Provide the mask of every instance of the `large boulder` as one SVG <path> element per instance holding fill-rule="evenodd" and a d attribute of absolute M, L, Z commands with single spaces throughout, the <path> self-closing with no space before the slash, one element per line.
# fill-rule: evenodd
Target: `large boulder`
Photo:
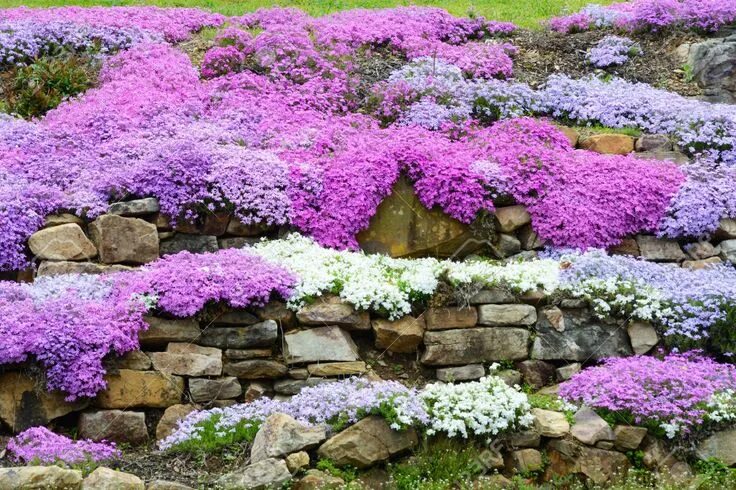
<path fill-rule="evenodd" d="M 706 98 L 711 102 L 730 103 L 736 103 L 736 35 L 733 34 L 727 37 L 708 39 L 690 46 L 688 63 L 692 68 L 692 74 L 695 81 L 704 89 Z"/>
<path fill-rule="evenodd" d="M 145 490 L 145 484 L 140 478 L 132 474 L 117 471 L 104 467 L 100 467 L 95 470 L 83 480 L 82 490 Z"/>
<path fill-rule="evenodd" d="M 184 380 L 178 376 L 167 376 L 157 372 L 149 371 L 138 371 L 121 369 L 118 373 L 106 377 L 108 387 L 98 395 L 95 401 L 96 405 L 102 408 L 111 408 L 126 409 L 135 407 L 164 408 L 180 403 L 184 390 Z"/>
<path fill-rule="evenodd" d="M 109 264 L 118 263 L 124 263 L 141 264 L 151 262 L 157 259 L 159 255 L 159 241 L 157 229 L 155 225 L 138 218 L 129 218 L 108 214 L 99 217 L 89 225 L 90 235 L 98 250 L 101 262 Z"/>
<path fill-rule="evenodd" d="M 358 348 L 347 331 L 335 326 L 326 326 L 306 330 L 287 332 L 284 336 L 284 358 L 288 364 L 337 361 L 359 361 Z"/>
<path fill-rule="evenodd" d="M 469 328 L 456 330 L 434 331 L 427 331 L 424 338 L 425 350 L 421 358 L 421 362 L 428 365 L 444 366 L 449 365 L 459 365 L 506 360 L 522 360 L 527 358 L 530 333 L 526 328 L 499 327 L 497 328 Z"/>
<path fill-rule="evenodd" d="M 595 318 L 589 310 L 583 309 L 568 309 L 562 310 L 562 319 L 541 314 L 536 326 L 537 334 L 533 344 L 531 356 L 533 359 L 550 360 L 585 361 L 601 359 L 608 357 L 618 357 L 632 355 L 632 350 L 627 332 L 616 321 Z M 565 326 L 561 330 L 560 325 Z"/>
<path fill-rule="evenodd" d="M 45 489 L 52 490 L 78 490 L 82 488 L 82 472 L 79 470 L 65 469 L 54 465 L 50 466 L 31 466 L 7 468 L 0 468 L 0 488 L 6 490 Z"/>
<path fill-rule="evenodd" d="M 318 456 L 328 459 L 340 466 L 350 465 L 359 468 L 365 468 L 379 462 L 387 460 L 392 456 L 410 449 L 418 444 L 417 433 L 412 428 L 402 431 L 394 431 L 383 418 L 378 416 L 370 416 L 334 436 L 325 442 L 318 450 Z"/>
<path fill-rule="evenodd" d="M 102 410 L 81 413 L 79 418 L 78 425 L 80 437 L 97 441 L 105 440 L 136 445 L 146 442 L 148 438 L 145 416 L 143 412 L 116 410 Z"/>
<path fill-rule="evenodd" d="M 258 490 L 276 488 L 280 488 L 291 479 L 291 475 L 285 462 L 281 459 L 269 458 L 250 465 L 242 469 L 223 475 L 217 482 L 217 488 L 221 488 L 225 490 Z"/>
<path fill-rule="evenodd" d="M 473 237 L 470 227 L 446 215 L 442 210 L 435 208 L 428 210 L 419 200 L 411 184 L 404 178 L 399 178 L 391 194 L 380 204 L 367 229 L 359 233 L 357 239 L 362 249 L 368 252 L 386 254 L 393 257 L 412 256 L 437 256 L 446 257 L 451 256 L 460 250 L 467 255 L 477 248 L 477 243 L 463 249 L 464 244 Z"/>
<path fill-rule="evenodd" d="M 258 462 L 270 458 L 284 457 L 290 454 L 315 447 L 326 439 L 326 431 L 324 426 L 308 426 L 298 422 L 290 416 L 282 413 L 276 413 L 269 416 L 262 424 L 255 437 L 251 450 L 251 462 Z"/>
<path fill-rule="evenodd" d="M 0 374 L 0 421 L 8 425 L 12 431 L 18 432 L 30 427 L 48 424 L 52 420 L 83 408 L 89 403 L 85 399 L 72 403 L 64 400 L 64 394 L 59 392 L 49 393 L 45 388 L 38 386 L 35 380 L 18 372 L 7 372 Z"/>
<path fill-rule="evenodd" d="M 87 237 L 79 225 L 74 223 L 69 223 L 40 230 L 32 234 L 29 239 L 28 245 L 35 257 L 42 260 L 70 261 L 91 259 L 97 255 L 97 248 Z"/>

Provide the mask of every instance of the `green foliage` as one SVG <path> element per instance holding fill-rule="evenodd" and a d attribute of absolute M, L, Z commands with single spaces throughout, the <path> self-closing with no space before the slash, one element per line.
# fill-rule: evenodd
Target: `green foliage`
<path fill-rule="evenodd" d="M 346 484 L 348 484 L 356 480 L 358 476 L 357 469 L 350 466 L 346 466 L 338 468 L 334 463 L 334 462 L 328 459 L 321 459 L 316 463 L 316 468 L 329 474 L 335 477 L 341 478 Z"/>
<path fill-rule="evenodd" d="M 62 102 L 83 92 L 92 86 L 96 78 L 96 63 L 89 58 L 73 56 L 62 56 L 60 57 L 42 57 L 29 66 L 13 68 L 2 74 L 3 84 L 3 90 L 6 95 L 1 108 L 5 112 L 17 114 L 26 118 L 39 117 L 57 106 Z"/>
<path fill-rule="evenodd" d="M 260 427 L 260 422 L 247 420 L 241 421 L 232 431 L 224 432 L 218 430 L 216 425 L 220 418 L 219 413 L 201 422 L 197 425 L 202 428 L 200 432 L 201 437 L 197 439 L 187 440 L 168 449 L 173 452 L 180 452 L 196 454 L 206 454 L 221 450 L 242 443 L 251 443 L 254 439 Z"/>
<path fill-rule="evenodd" d="M 461 489 L 472 488 L 472 480 L 486 470 L 483 464 L 483 450 L 470 441 L 461 441 L 442 438 L 425 440 L 413 456 L 404 462 L 390 465 L 389 470 L 392 480 L 397 490 L 444 490 L 450 488 L 456 488 Z"/>
<path fill-rule="evenodd" d="M 665 345 L 670 346 L 676 346 L 683 350 L 701 349 L 713 354 L 721 356 L 730 353 L 736 352 L 736 331 L 733 327 L 736 323 L 736 303 L 728 302 L 723 301 L 717 308 L 724 314 L 723 318 L 717 321 L 708 328 L 708 337 L 696 340 L 681 335 L 665 336 Z M 730 359 L 725 358 L 721 360 L 731 363 Z M 692 302 L 696 306 L 702 306 L 697 302 Z"/>
<path fill-rule="evenodd" d="M 66 5 L 88 6 L 99 5 L 107 6 L 116 5 L 156 5 L 164 7 L 196 7 L 209 9 L 228 15 L 238 15 L 264 7 L 297 7 L 303 9 L 312 15 L 323 15 L 331 12 L 355 8 L 382 8 L 406 5 L 413 5 L 441 7 L 458 16 L 478 15 L 494 20 L 511 21 L 522 27 L 529 28 L 539 28 L 541 21 L 564 12 L 573 12 L 588 4 L 590 0 L 501 0 L 487 1 L 465 0 L 275 0 L 271 1 L 261 0 L 243 0 L 235 2 L 231 0 L 4 0 L 3 7 L 27 6 L 32 7 L 44 7 Z M 601 0 L 594 3 L 609 4 L 614 0 Z"/>
<path fill-rule="evenodd" d="M 694 466 L 699 484 L 699 488 L 736 488 L 736 470 L 727 466 L 720 461 L 712 458 L 702 461 L 697 461 Z"/>

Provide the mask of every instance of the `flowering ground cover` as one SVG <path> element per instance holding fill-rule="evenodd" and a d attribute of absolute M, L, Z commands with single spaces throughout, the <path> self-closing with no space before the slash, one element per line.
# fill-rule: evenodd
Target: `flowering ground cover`
<path fill-rule="evenodd" d="M 660 360 L 654 357 L 644 356 L 607 360 L 602 366 L 585 369 L 560 387 L 560 396 L 568 401 L 611 412 L 617 415 L 627 417 L 635 424 L 649 424 L 659 428 L 670 438 L 680 435 L 686 436 L 697 430 L 704 430 L 706 425 L 736 420 L 736 408 L 734 396 L 736 384 L 736 371 L 732 365 L 719 364 L 695 354 L 671 354 Z"/>
<path fill-rule="evenodd" d="M 159 198 L 162 211 L 175 221 L 199 219 L 210 211 L 231 211 L 244 223 L 286 224 L 334 248 L 357 248 L 356 234 L 364 228 L 401 174 L 408 175 L 425 207 L 437 207 L 466 224 L 494 209 L 494 199 L 505 194 L 528 206 L 539 235 L 555 246 L 608 247 L 634 232 L 662 230 L 662 234 L 708 234 L 721 217 L 734 214 L 730 203 L 711 206 L 707 212 L 688 213 L 688 190 L 698 186 L 697 171 L 685 173 L 674 164 L 572 151 L 562 134 L 544 121 L 526 120 L 494 125 L 498 119 L 529 114 L 672 134 L 686 150 L 710 161 L 732 162 L 733 112 L 729 107 L 703 103 L 624 81 L 554 77 L 538 92 L 512 80 L 514 48 L 503 39 L 515 26 L 481 18 L 454 18 L 441 10 L 412 7 L 372 11 L 356 10 L 314 19 L 297 10 L 269 9 L 228 19 L 229 26 L 217 32 L 200 69 L 172 44 L 203 28 L 223 24 L 224 16 L 183 9 L 169 9 L 119 8 L 106 17 L 101 9 L 59 8 L 39 13 L 43 28 L 28 9 L 1 10 L 10 37 L 34 39 L 28 46 L 18 40 L 18 63 L 28 63 L 41 53 L 92 49 L 104 60 L 97 86 L 30 122 L 6 116 L 0 120 L 0 196 L 4 204 L 0 232 L 9 246 L 0 253 L 1 270 L 27 267 L 25 243 L 49 212 L 62 209 L 93 217 L 105 211 L 108 202 L 133 196 Z M 404 65 L 367 86 L 363 73 L 366 60 L 394 58 Z M 55 30 L 54 18 L 68 30 Z"/>
<path fill-rule="evenodd" d="M 7 443 L 7 450 L 16 461 L 28 464 L 60 464 L 76 466 L 84 464 L 93 464 L 120 457 L 122 453 L 117 449 L 115 443 L 103 441 L 95 442 L 88 440 L 73 440 L 67 437 L 56 434 L 43 427 L 34 427 L 24 431 L 13 438 Z"/>

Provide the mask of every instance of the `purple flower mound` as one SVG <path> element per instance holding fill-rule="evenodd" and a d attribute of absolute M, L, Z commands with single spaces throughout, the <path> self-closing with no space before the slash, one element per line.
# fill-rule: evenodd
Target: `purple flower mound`
<path fill-rule="evenodd" d="M 155 299 L 156 309 L 178 317 L 190 317 L 202 310 L 209 303 L 224 303 L 234 308 L 257 307 L 264 306 L 271 298 L 288 298 L 295 281 L 294 276 L 277 266 L 266 263 L 263 259 L 238 249 L 226 249 L 214 253 L 194 254 L 185 251 L 174 255 L 164 257 L 128 275 L 122 275 L 125 284 L 125 289 L 139 295 L 144 295 Z"/>
<path fill-rule="evenodd" d="M 236 308 L 263 306 L 272 297 L 287 298 L 295 281 L 294 277 L 283 269 L 241 250 L 224 250 L 216 253 L 196 255 L 184 252 L 161 259 L 139 270 L 102 276 L 72 275 L 39 278 L 32 285 L 0 281 L 0 365 L 35 361 L 45 369 L 47 389 L 65 391 L 68 400 L 93 396 L 106 387 L 104 360 L 111 355 L 122 355 L 139 347 L 138 333 L 148 327 L 142 317 L 153 305 L 160 311 L 179 317 L 193 316 L 209 303 L 225 303 Z"/>
<path fill-rule="evenodd" d="M 34 427 L 24 431 L 8 441 L 7 450 L 15 461 L 27 464 L 57 464 L 76 465 L 89 462 L 101 462 L 120 457 L 121 453 L 113 442 L 95 442 L 88 440 L 73 440 L 67 437 L 54 433 L 43 427 Z"/>
<path fill-rule="evenodd" d="M 667 355 L 663 360 L 648 356 L 608 359 L 601 366 L 585 369 L 560 386 L 559 395 L 567 401 L 613 412 L 622 412 L 633 417 L 634 423 L 653 423 L 660 427 L 670 425 L 678 427 L 686 434 L 695 429 L 703 423 L 706 413 L 705 406 L 714 394 L 736 388 L 736 366 L 718 363 L 691 353 Z"/>
<path fill-rule="evenodd" d="M 20 8 L 0 9 L 0 21 L 30 21 L 42 25 L 61 22 L 87 26 L 82 28 L 115 29 L 135 29 L 165 36 L 166 41 L 177 42 L 187 39 L 191 33 L 198 31 L 205 27 L 215 27 L 221 25 L 226 19 L 223 15 L 192 8 L 163 8 L 147 7 L 62 7 L 43 9 Z"/>
<path fill-rule="evenodd" d="M 629 2 L 617 3 L 606 6 L 591 4 L 583 8 L 580 12 L 566 16 L 551 19 L 549 25 L 550 29 L 560 32 L 577 32 L 594 28 L 615 27 L 629 31 L 638 31 L 642 30 L 657 31 L 667 28 L 678 28 L 697 29 L 707 31 L 716 31 L 723 27 L 736 21 L 736 2 L 732 0 L 634 0 Z"/>
<path fill-rule="evenodd" d="M 621 65 L 627 62 L 633 56 L 641 55 L 642 53 L 640 46 L 629 38 L 617 36 L 606 36 L 599 41 L 594 47 L 590 49 L 587 55 L 587 60 L 594 66 L 600 68 Z"/>

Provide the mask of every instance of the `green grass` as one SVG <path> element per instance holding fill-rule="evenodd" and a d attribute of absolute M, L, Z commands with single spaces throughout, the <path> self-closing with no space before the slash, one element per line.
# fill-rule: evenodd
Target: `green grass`
<path fill-rule="evenodd" d="M 434 6 L 444 8 L 454 15 L 465 16 L 472 13 L 496 20 L 511 21 L 522 27 L 529 28 L 538 28 L 540 21 L 567 11 L 574 11 L 595 0 L 417 0 L 413 1 L 399 0 L 279 0 L 272 1 L 260 0 L 39 0 L 0 0 L 0 7 L 12 7 L 24 5 L 31 7 L 43 7 L 67 5 L 93 6 L 144 5 L 155 5 L 169 7 L 195 7 L 204 8 L 230 15 L 237 15 L 263 7 L 274 6 L 288 6 L 301 8 L 312 15 L 323 15 L 331 12 L 355 8 L 379 8 L 406 5 Z M 608 4 L 611 0 L 598 0 L 593 3 Z"/>

